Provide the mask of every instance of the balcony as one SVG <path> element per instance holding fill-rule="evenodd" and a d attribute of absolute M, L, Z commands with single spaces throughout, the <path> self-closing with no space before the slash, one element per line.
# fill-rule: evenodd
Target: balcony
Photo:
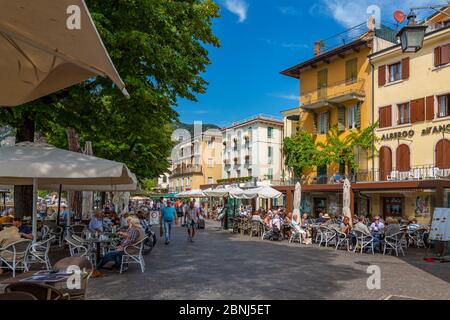
<path fill-rule="evenodd" d="M 171 178 L 172 177 L 173 178 L 174 177 L 186 175 L 202 175 L 203 173 L 202 166 L 200 165 L 189 165 L 185 167 L 178 167 L 173 170 Z"/>
<path fill-rule="evenodd" d="M 224 159 L 224 161 L 223 161 L 225 166 L 229 166 L 231 163 L 232 162 L 228 159 Z"/>
<path fill-rule="evenodd" d="M 364 101 L 365 97 L 365 79 L 357 79 L 352 81 L 346 80 L 332 83 L 325 87 L 305 92 L 301 92 L 301 108 L 310 111 L 318 109 L 327 106 L 335 106 L 346 101 L 356 100 L 357 101 Z"/>
<path fill-rule="evenodd" d="M 246 155 L 245 158 L 245 165 L 250 165 L 251 163 L 251 155 Z"/>

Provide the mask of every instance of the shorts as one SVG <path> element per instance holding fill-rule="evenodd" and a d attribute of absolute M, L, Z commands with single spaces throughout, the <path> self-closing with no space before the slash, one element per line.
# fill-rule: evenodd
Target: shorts
<path fill-rule="evenodd" d="M 197 229 L 197 223 L 194 221 L 189 221 L 186 223 L 186 227 L 189 229 Z"/>
<path fill-rule="evenodd" d="M 180 218 L 184 215 L 183 214 L 182 212 L 177 212 L 177 217 Z"/>

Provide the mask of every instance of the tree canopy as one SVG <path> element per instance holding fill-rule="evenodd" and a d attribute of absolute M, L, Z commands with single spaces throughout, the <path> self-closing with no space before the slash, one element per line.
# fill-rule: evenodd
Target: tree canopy
<path fill-rule="evenodd" d="M 206 92 L 207 82 L 201 77 L 207 65 L 211 63 L 206 46 L 219 47 L 219 41 L 212 31 L 212 19 L 219 17 L 219 7 L 211 0 L 134 0 L 130 1 L 112 0 L 85 0 L 102 39 L 119 73 L 125 82 L 131 97 L 128 101 L 109 79 L 98 77 L 30 103 L 10 109 L 0 108 L 0 124 L 7 124 L 14 128 L 20 128 L 34 122 L 36 130 L 50 143 L 63 148 L 68 148 L 67 128 L 74 128 L 78 135 L 82 147 L 84 141 L 92 141 L 95 156 L 125 162 L 141 179 L 156 177 L 167 169 L 172 143 L 170 138 L 173 124 L 178 118 L 178 114 L 173 108 L 181 97 L 196 101 L 196 95 Z"/>

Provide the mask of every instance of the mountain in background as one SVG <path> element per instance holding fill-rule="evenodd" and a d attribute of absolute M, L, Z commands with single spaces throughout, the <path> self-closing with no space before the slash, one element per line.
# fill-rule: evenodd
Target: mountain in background
<path fill-rule="evenodd" d="M 183 129 L 188 130 L 191 136 L 195 135 L 194 134 L 194 124 L 190 124 L 182 123 L 179 122 L 174 124 L 174 130 L 179 129 Z M 203 124 L 202 132 L 204 132 L 210 129 L 219 129 L 220 131 L 220 127 L 216 125 L 212 124 Z"/>

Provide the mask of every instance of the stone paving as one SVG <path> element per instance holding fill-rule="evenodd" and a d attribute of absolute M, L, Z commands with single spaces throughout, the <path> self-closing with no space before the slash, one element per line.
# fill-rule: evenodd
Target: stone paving
<path fill-rule="evenodd" d="M 444 299 L 450 299 L 450 263 L 428 263 L 423 261 L 424 250 L 410 249 L 406 258 L 400 258 L 389 256 L 350 253 L 326 248 L 320 248 L 316 245 L 306 246 L 285 242 L 271 242 L 246 236 L 234 235 L 221 231 L 216 223 L 208 223 L 207 230 L 200 231 L 195 243 L 187 243 L 185 230 L 178 227 L 174 228 L 174 241 L 167 247 L 160 241 L 151 254 L 146 258 L 147 268 L 144 274 L 140 273 L 137 266 L 131 266 L 126 275 L 110 274 L 106 277 L 92 280 L 89 292 L 89 299 L 257 299 Z M 368 276 L 367 267 L 374 264 L 381 267 L 381 290 L 368 290 L 366 284 Z"/>
<path fill-rule="evenodd" d="M 103 278 L 91 279 L 88 292 L 88 299 L 114 299 L 118 300 L 131 299 L 217 299 L 230 300 L 253 299 L 257 300 L 292 299 L 450 299 L 450 263 L 430 263 L 423 261 L 425 250 L 409 249 L 407 257 L 400 257 L 353 253 L 310 245 L 290 244 L 286 241 L 282 242 L 271 242 L 221 231 L 217 223 L 209 222 L 206 230 L 201 230 L 197 236 L 195 243 L 188 243 L 186 236 L 186 230 L 179 227 L 174 227 L 174 238 L 171 244 L 167 246 L 160 240 L 150 255 L 146 256 L 146 272 L 141 274 L 138 265 L 131 265 L 128 271 L 121 275 L 117 273 L 109 273 Z M 366 268 L 372 264 L 381 267 L 381 290 L 368 290 L 366 284 L 369 275 Z"/>

